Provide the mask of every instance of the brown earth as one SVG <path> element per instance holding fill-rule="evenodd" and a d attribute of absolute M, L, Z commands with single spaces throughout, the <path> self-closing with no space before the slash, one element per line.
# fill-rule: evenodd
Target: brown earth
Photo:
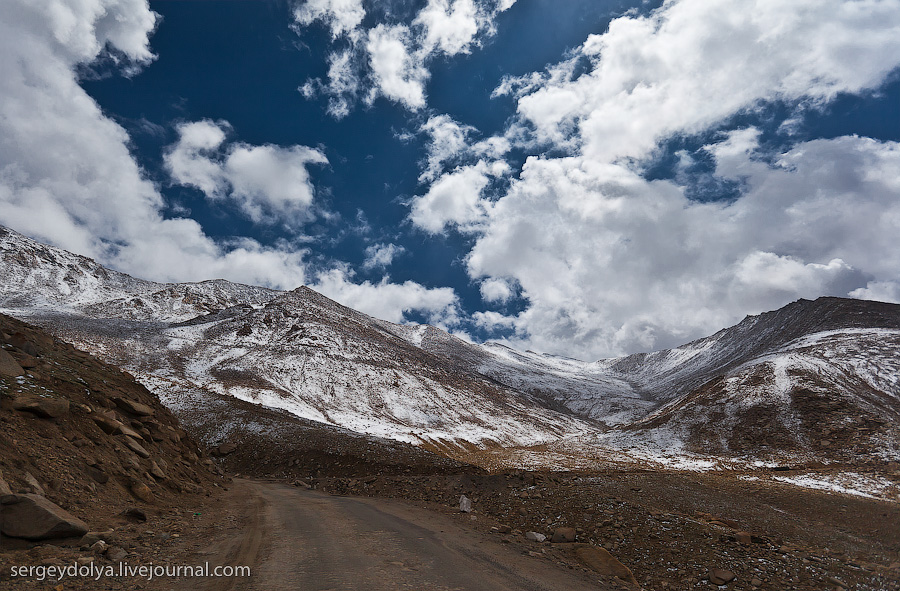
<path fill-rule="evenodd" d="M 12 565 L 59 565 L 94 559 L 110 565 L 109 551 L 125 550 L 129 560 L 141 560 L 154 553 L 143 544 L 145 520 L 170 522 L 169 535 L 176 535 L 182 519 L 190 519 L 193 509 L 228 480 L 158 399 L 129 375 L 25 323 L 0 315 L 0 345 L 23 371 L 0 372 L 0 493 L 36 493 L 83 522 L 97 535 L 89 539 L 29 540 L 0 536 L 0 587 L 7 589 L 32 588 L 34 582 L 10 578 Z M 91 550 L 87 543 L 105 539 L 109 548 Z M 3 496 L 3 516 L 14 509 Z"/>

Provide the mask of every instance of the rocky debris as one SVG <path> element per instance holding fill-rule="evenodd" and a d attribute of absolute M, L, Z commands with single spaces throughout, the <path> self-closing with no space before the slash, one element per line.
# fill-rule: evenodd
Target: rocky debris
<path fill-rule="evenodd" d="M 735 580 L 736 576 L 734 573 L 728 570 L 717 568 L 713 568 L 709 570 L 708 576 L 709 582 L 715 585 L 723 586 Z"/>
<path fill-rule="evenodd" d="M 42 496 L 33 494 L 10 494 L 0 497 L 0 531 L 6 536 L 36 541 L 49 539 L 81 536 L 89 530 L 84 522 Z"/>
<path fill-rule="evenodd" d="M 13 357 L 9 353 L 2 349 L 0 349 L 0 375 L 10 377 L 17 377 L 25 375 L 25 371 Z"/>
<path fill-rule="evenodd" d="M 574 528 L 568 527 L 561 527 L 554 530 L 551 538 L 551 542 L 556 543 L 572 543 L 576 541 L 576 532 Z"/>
<path fill-rule="evenodd" d="M 229 455 L 237 451 L 237 446 L 231 443 L 224 443 L 210 449 L 210 453 L 217 457 L 224 457 Z"/>
<path fill-rule="evenodd" d="M 93 466 L 89 465 L 85 467 L 85 471 L 93 480 L 99 484 L 104 484 L 109 481 L 109 475 L 105 472 L 98 466 Z"/>
<path fill-rule="evenodd" d="M 68 400 L 62 398 L 46 395 L 17 394 L 13 397 L 12 404 L 12 408 L 19 411 L 30 412 L 45 418 L 58 418 L 68 413 L 70 408 L 70 404 Z"/>
<path fill-rule="evenodd" d="M 9 494 L 13 494 L 8 484 L 3 477 L 2 471 L 0 471 L 0 496 Z"/>
<path fill-rule="evenodd" d="M 106 551 L 106 556 L 110 561 L 115 562 L 120 562 L 124 560 L 128 556 L 128 552 L 121 548 L 116 546 L 112 546 Z"/>
<path fill-rule="evenodd" d="M 735 534 L 735 540 L 739 543 L 745 545 L 750 545 L 752 542 L 752 538 L 751 534 L 741 531 L 736 533 Z"/>
<path fill-rule="evenodd" d="M 132 521 L 139 522 L 146 522 L 148 518 L 146 513 L 142 509 L 135 507 L 131 507 L 122 512 L 122 516 Z"/>
<path fill-rule="evenodd" d="M 130 436 L 125 436 L 124 439 L 126 445 L 129 449 L 137 454 L 143 458 L 150 458 L 150 453 L 133 438 Z"/>
<path fill-rule="evenodd" d="M 104 540 L 99 540 L 90 545 L 90 549 L 97 554 L 104 554 L 108 550 L 109 546 Z"/>
<path fill-rule="evenodd" d="M 631 570 L 609 553 L 606 549 L 597 547 L 592 545 L 580 545 L 574 550 L 578 559 L 592 570 L 602 575 L 615 577 L 621 580 L 634 585 L 639 585 Z"/>
<path fill-rule="evenodd" d="M 45 495 L 45 491 L 43 487 L 35 477 L 31 473 L 26 471 L 23 476 L 24 481 L 26 486 L 25 492 L 31 494 L 43 496 Z"/>
<path fill-rule="evenodd" d="M 472 511 L 472 504 L 471 500 L 464 495 L 462 495 L 459 500 L 459 510 L 464 513 L 468 513 Z"/>
<path fill-rule="evenodd" d="M 113 400 L 115 404 L 127 412 L 135 415 L 148 417 L 153 415 L 155 411 L 152 407 L 123 397 L 114 397 Z"/>
<path fill-rule="evenodd" d="M 534 542 L 538 542 L 538 543 L 546 541 L 546 536 L 540 533 L 532 531 L 527 531 L 525 535 L 526 540 Z"/>
<path fill-rule="evenodd" d="M 139 480 L 132 478 L 128 488 L 135 497 L 147 503 L 151 503 L 155 500 L 152 492 L 148 486 Z"/>
<path fill-rule="evenodd" d="M 150 460 L 150 467 L 149 471 L 151 475 L 160 480 L 165 479 L 166 477 L 166 473 L 159 465 L 155 460 Z"/>

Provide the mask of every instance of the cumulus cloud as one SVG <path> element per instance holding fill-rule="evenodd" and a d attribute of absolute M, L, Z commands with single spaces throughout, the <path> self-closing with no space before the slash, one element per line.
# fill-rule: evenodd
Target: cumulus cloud
<path fill-rule="evenodd" d="M 310 79 L 298 89 L 307 99 L 324 95 L 329 97 L 328 113 L 338 119 L 345 117 L 359 97 L 369 105 L 381 96 L 412 111 L 418 111 L 426 105 L 426 85 L 430 75 L 428 65 L 438 56 L 452 56 L 469 53 L 485 38 L 495 32 L 494 22 L 498 14 L 510 8 L 516 0 L 429 0 L 411 19 L 378 23 L 368 28 L 362 26 L 367 14 L 361 0 L 307 0 L 295 10 L 294 17 L 299 29 L 318 21 L 331 28 L 333 40 L 342 44 L 328 57 L 329 67 L 326 83 L 318 79 Z"/>
<path fill-rule="evenodd" d="M 473 0 L 455 0 L 451 3 L 447 0 L 429 0 L 427 4 L 416 17 L 414 24 L 421 25 L 423 32 L 422 46 L 429 50 L 436 49 L 448 55 L 455 55 L 459 53 L 468 53 L 473 42 L 487 16 L 483 14 Z"/>
<path fill-rule="evenodd" d="M 175 182 L 197 188 L 212 200 L 226 199 L 235 202 L 252 221 L 259 223 L 281 222 L 293 225 L 306 220 L 315 192 L 306 166 L 310 164 L 327 164 L 327 159 L 319 150 L 303 146 L 280 147 L 272 145 L 252 146 L 242 143 L 225 144 L 228 124 L 204 120 L 178 125 L 179 140 L 167 149 L 164 158 L 165 165 Z"/>
<path fill-rule="evenodd" d="M 414 225 L 430 233 L 435 234 L 442 232 L 447 225 L 451 224 L 463 229 L 473 226 L 484 219 L 488 205 L 481 197 L 482 192 L 488 185 L 492 177 L 498 177 L 508 172 L 508 165 L 501 161 L 491 162 L 480 161 L 476 164 L 462 167 L 442 176 L 430 186 L 425 194 L 413 199 L 409 218 Z"/>
<path fill-rule="evenodd" d="M 283 241 L 267 247 L 246 237 L 214 242 L 194 219 L 163 218 L 164 199 L 144 176 L 128 150 L 129 138 L 124 129 L 102 113 L 99 107 L 78 85 L 75 70 L 111 52 L 130 73 L 154 60 L 148 42 L 158 19 L 144 0 L 114 0 L 48 1 L 8 0 L 0 3 L 0 149 L 0 222 L 24 233 L 93 258 L 106 265 L 150 279 L 166 281 L 194 281 L 221 277 L 241 282 L 288 289 L 320 278 L 333 296 L 393 320 L 402 320 L 405 313 L 421 309 L 437 319 L 451 319 L 456 305 L 452 289 L 429 289 L 413 282 L 353 285 L 344 270 L 320 275 L 305 262 L 308 252 Z M 227 142 L 228 126 L 200 122 L 180 127 L 180 139 L 167 158 L 174 176 L 208 194 L 240 199 L 251 218 L 307 207 L 313 194 L 304 166 L 325 161 L 318 151 L 301 147 L 252 146 Z"/>
<path fill-rule="evenodd" d="M 481 282 L 480 288 L 480 292 L 483 300 L 490 303 L 506 303 L 513 296 L 513 292 L 508 282 L 500 278 L 490 278 Z"/>
<path fill-rule="evenodd" d="M 366 257 L 363 263 L 363 269 L 370 269 L 385 268 L 391 264 L 395 257 L 405 252 L 406 248 L 393 244 L 374 244 L 365 249 Z"/>
<path fill-rule="evenodd" d="M 585 156 L 606 161 L 618 158 L 642 158 L 655 149 L 660 139 L 676 133 L 687 134 L 699 132 L 729 116 L 764 101 L 795 101 L 800 99 L 820 104 L 843 92 L 855 93 L 878 86 L 900 60 L 900 38 L 898 34 L 898 3 L 894 0 L 803 0 L 782 4 L 764 0 L 741 2 L 737 0 L 684 0 L 667 2 L 647 16 L 626 16 L 612 20 L 606 33 L 590 36 L 572 58 L 548 69 L 543 76 L 532 75 L 518 80 L 518 112 L 522 120 L 533 126 L 539 139 L 556 144 L 572 140 Z M 508 83 L 503 90 L 512 91 L 517 85 Z M 586 61 L 590 68 L 580 75 Z"/>
<path fill-rule="evenodd" d="M 434 180 L 441 172 L 446 162 L 451 161 L 456 157 L 470 150 L 468 138 L 475 128 L 461 124 L 447 115 L 436 115 L 429 118 L 425 123 L 420 126 L 419 131 L 428 135 L 430 140 L 427 150 L 426 164 L 419 178 L 419 182 Z"/>
<path fill-rule="evenodd" d="M 409 29 L 403 25 L 388 26 L 381 24 L 369 32 L 366 48 L 375 85 L 370 88 L 366 101 L 371 102 L 379 95 L 400 103 L 411 110 L 417 110 L 425 106 L 425 93 L 424 86 L 428 76 L 428 71 L 411 51 Z"/>
<path fill-rule="evenodd" d="M 350 307 L 368 314 L 391 322 L 400 323 L 404 321 L 406 313 L 415 311 L 425 315 L 429 323 L 445 327 L 449 327 L 458 323 L 458 298 L 452 288 L 427 288 L 417 283 L 410 281 L 399 284 L 391 283 L 386 279 L 378 283 L 366 282 L 354 282 L 351 276 L 346 270 L 334 269 L 318 275 L 312 287 L 321 293 Z"/>
<path fill-rule="evenodd" d="M 294 19 L 298 25 L 306 26 L 316 21 L 322 21 L 328 25 L 334 38 L 354 32 L 362 22 L 366 15 L 362 0 L 307 0 L 294 9 Z"/>

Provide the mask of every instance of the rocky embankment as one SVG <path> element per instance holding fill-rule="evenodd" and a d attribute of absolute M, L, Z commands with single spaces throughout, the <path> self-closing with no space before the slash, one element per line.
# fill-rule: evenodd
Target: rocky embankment
<path fill-rule="evenodd" d="M 34 583 L 10 578 L 9 565 L 111 563 L 132 559 L 138 563 L 142 552 L 150 550 L 136 541 L 134 524 L 160 519 L 177 528 L 177 517 L 227 482 L 222 472 L 156 397 L 129 375 L 53 338 L 35 327 L 0 315 L 0 522 L 0 551 L 7 566 L 0 575 L 3 586 Z"/>

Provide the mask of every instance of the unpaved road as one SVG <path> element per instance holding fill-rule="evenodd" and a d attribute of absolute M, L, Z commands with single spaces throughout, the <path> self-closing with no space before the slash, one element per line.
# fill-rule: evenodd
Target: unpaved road
<path fill-rule="evenodd" d="M 237 479 L 228 496 L 237 504 L 244 504 L 245 526 L 239 536 L 208 551 L 210 563 L 248 565 L 253 569 L 251 578 L 208 580 L 207 590 L 236 589 L 262 591 L 295 590 L 313 591 L 340 590 L 429 590 L 502 591 L 603 589 L 601 585 L 587 573 L 564 569 L 550 562 L 526 556 L 490 537 L 459 527 L 449 516 L 394 500 L 338 497 L 279 484 Z"/>

